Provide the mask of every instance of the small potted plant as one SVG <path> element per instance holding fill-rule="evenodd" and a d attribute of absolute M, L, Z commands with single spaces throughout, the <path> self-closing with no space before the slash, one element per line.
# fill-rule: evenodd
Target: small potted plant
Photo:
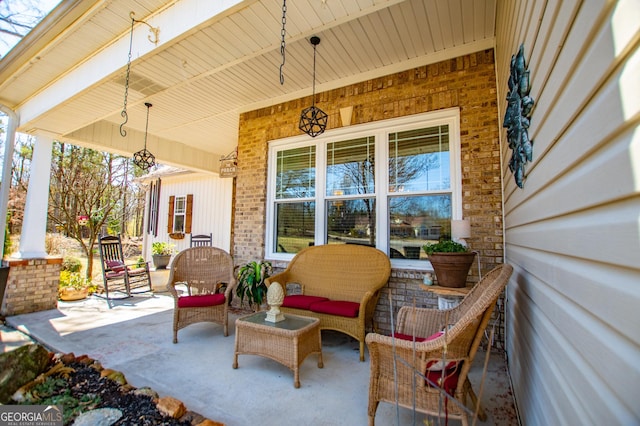
<path fill-rule="evenodd" d="M 60 276 L 58 290 L 58 296 L 60 300 L 67 301 L 71 301 L 84 299 L 90 294 L 94 292 L 96 288 L 88 282 L 88 280 L 78 272 L 72 272 L 68 270 L 64 270 L 60 272 Z"/>
<path fill-rule="evenodd" d="M 272 273 L 272 266 L 270 262 L 266 261 L 252 261 L 240 267 L 237 273 L 237 280 L 236 293 L 240 298 L 240 303 L 241 307 L 246 297 L 250 308 L 254 310 L 259 310 L 263 302 L 266 298 L 267 288 L 265 281 Z"/>
<path fill-rule="evenodd" d="M 171 257 L 174 252 L 174 245 L 166 242 L 153 242 L 152 245 L 152 256 L 154 267 L 157 269 L 166 269 L 170 262 Z"/>
<path fill-rule="evenodd" d="M 460 243 L 450 240 L 443 240 L 437 243 L 428 244 L 422 247 L 427 254 L 429 259 L 434 269 L 439 286 L 459 288 L 465 287 L 468 274 L 475 257 L 475 252 L 469 251 L 468 247 Z"/>

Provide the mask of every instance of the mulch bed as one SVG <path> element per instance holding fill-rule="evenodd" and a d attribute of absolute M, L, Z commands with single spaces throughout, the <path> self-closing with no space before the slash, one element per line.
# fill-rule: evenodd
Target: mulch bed
<path fill-rule="evenodd" d="M 71 425 L 80 413 L 101 408 L 114 408 L 120 410 L 123 415 L 114 425 L 131 425 L 150 426 L 155 425 L 178 426 L 188 426 L 199 423 L 205 419 L 196 413 L 188 412 L 179 419 L 173 418 L 165 415 L 158 410 L 153 396 L 140 392 L 128 384 L 121 384 L 107 377 L 101 377 L 100 367 L 95 364 L 93 360 L 79 358 L 64 365 L 74 370 L 66 374 L 52 374 L 41 383 L 31 388 L 22 404 L 31 405 L 63 405 L 64 425 Z"/>

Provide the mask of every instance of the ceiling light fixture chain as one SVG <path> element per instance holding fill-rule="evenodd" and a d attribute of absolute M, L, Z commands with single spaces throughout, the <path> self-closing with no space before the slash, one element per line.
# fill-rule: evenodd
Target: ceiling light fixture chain
<path fill-rule="evenodd" d="M 132 10 L 130 14 L 131 21 L 130 36 L 127 66 L 125 81 L 125 88 L 123 105 L 123 109 L 121 115 L 124 121 L 120 124 L 120 133 L 122 137 L 126 137 L 127 133 L 124 127 L 128 121 L 127 105 L 130 75 L 132 52 L 133 31 L 135 23 L 142 23 L 148 26 L 153 36 L 149 35 L 147 40 L 157 45 L 159 29 L 158 27 L 154 27 L 144 21 L 134 19 L 135 14 Z"/>
<path fill-rule="evenodd" d="M 125 81 L 125 87 L 123 109 L 121 115 L 124 121 L 120 124 L 120 133 L 123 138 L 128 134 L 124 128 L 124 126 L 128 121 L 127 105 L 129 84 L 130 73 L 132 52 L 133 28 L 135 20 L 131 17 L 131 23 L 130 38 L 128 55 L 127 66 Z"/>
<path fill-rule="evenodd" d="M 149 122 L 149 110 L 152 104 L 148 102 L 144 102 L 147 109 L 146 122 L 145 128 L 144 143 L 144 149 L 134 153 L 133 162 L 135 165 L 146 171 L 155 165 L 155 157 L 147 149 L 148 126 Z"/>
<path fill-rule="evenodd" d="M 282 18 L 281 41 L 281 45 L 280 49 L 282 60 L 280 67 L 280 84 L 283 85 L 284 83 L 284 79 L 283 68 L 285 64 L 285 58 L 286 60 L 285 53 L 286 43 L 285 39 L 286 33 L 286 10 L 287 12 L 286 0 L 283 0 L 282 13 Z"/>
<path fill-rule="evenodd" d="M 314 36 L 310 38 L 310 42 L 313 46 L 314 51 L 313 62 L 312 106 L 304 109 L 301 114 L 299 124 L 299 129 L 313 137 L 323 133 L 325 131 L 328 119 L 328 115 L 323 111 L 315 106 L 315 92 L 316 70 L 316 48 L 320 41 L 320 37 Z"/>

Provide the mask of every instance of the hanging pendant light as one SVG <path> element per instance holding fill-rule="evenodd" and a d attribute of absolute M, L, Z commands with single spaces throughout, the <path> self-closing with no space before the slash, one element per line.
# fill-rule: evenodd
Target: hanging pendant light
<path fill-rule="evenodd" d="M 137 166 L 146 171 L 155 165 L 155 157 L 146 148 L 148 132 L 149 114 L 149 110 L 152 105 L 151 103 L 146 102 L 145 105 L 147 108 L 146 123 L 144 139 L 144 148 L 139 151 L 134 153 L 133 159 L 133 163 Z"/>
<path fill-rule="evenodd" d="M 314 36 L 310 38 L 310 42 L 313 46 L 314 51 L 313 70 L 313 87 L 312 106 L 304 109 L 301 113 L 299 124 L 299 129 L 313 137 L 323 133 L 325 131 L 328 119 L 328 115 L 323 111 L 315 106 L 315 89 L 316 51 L 316 47 L 320 42 L 320 37 Z"/>

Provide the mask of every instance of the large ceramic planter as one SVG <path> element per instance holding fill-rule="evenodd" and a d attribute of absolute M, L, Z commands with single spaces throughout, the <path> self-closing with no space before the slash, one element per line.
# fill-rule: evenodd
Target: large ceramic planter
<path fill-rule="evenodd" d="M 171 259 L 171 255 L 161 255 L 155 254 L 153 255 L 152 256 L 153 264 L 156 269 L 166 269 L 169 264 Z"/>
<path fill-rule="evenodd" d="M 59 289 L 59 299 L 63 301 L 73 301 L 85 299 L 88 295 L 88 289 L 86 288 L 81 289 L 77 289 L 69 287 L 66 287 Z"/>
<path fill-rule="evenodd" d="M 475 252 L 467 252 L 465 253 L 434 253 L 429 255 L 429 259 L 434 269 L 439 286 L 458 288 L 465 287 L 468 274 L 475 257 Z"/>

